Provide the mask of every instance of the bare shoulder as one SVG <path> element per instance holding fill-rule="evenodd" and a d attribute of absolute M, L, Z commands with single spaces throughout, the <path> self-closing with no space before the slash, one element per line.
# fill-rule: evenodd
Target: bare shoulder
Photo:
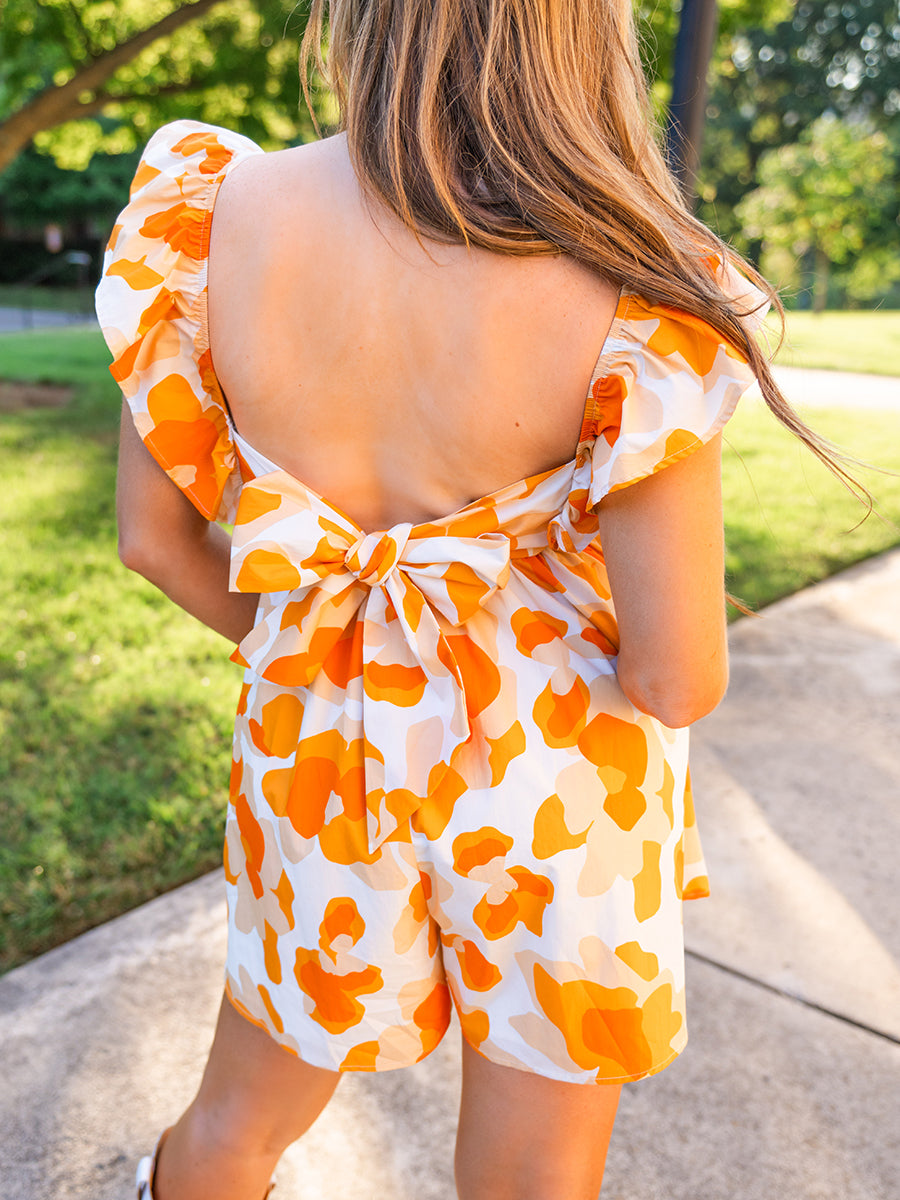
<path fill-rule="evenodd" d="M 324 207 L 337 189 L 348 187 L 353 177 L 343 135 L 336 136 L 287 149 L 248 157 L 229 174 L 222 186 L 216 202 L 216 221 L 220 228 L 233 225 L 243 228 L 248 219 L 258 223 L 262 214 L 269 216 L 283 207 L 295 209 L 298 201 Z"/>

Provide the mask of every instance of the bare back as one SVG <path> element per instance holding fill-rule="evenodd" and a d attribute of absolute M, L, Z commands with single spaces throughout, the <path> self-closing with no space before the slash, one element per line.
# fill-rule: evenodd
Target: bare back
<path fill-rule="evenodd" d="M 364 201 L 342 136 L 287 151 L 250 158 L 229 176 L 216 203 L 211 242 L 209 281 L 210 339 L 215 369 L 239 432 L 253 447 L 327 498 L 368 530 L 437 518 L 517 480 L 557 467 L 573 457 L 592 371 L 615 312 L 617 290 L 567 257 L 517 258 L 429 242 L 425 251 L 393 215 Z"/>

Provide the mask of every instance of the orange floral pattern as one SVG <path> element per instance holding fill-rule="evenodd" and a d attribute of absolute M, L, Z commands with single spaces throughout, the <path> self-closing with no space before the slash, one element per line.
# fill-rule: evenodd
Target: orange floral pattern
<path fill-rule="evenodd" d="M 246 672 L 236 720 L 225 860 L 229 905 L 228 992 L 238 1010 L 315 1066 L 373 1071 L 403 1065 L 429 1054 L 446 1030 L 452 997 L 468 1039 L 495 1062 L 569 1081 L 623 1081 L 659 1071 L 685 1043 L 681 900 L 708 890 L 689 790 L 686 730 L 670 730 L 630 705 L 616 679 L 617 628 L 594 513 L 601 498 L 686 456 L 722 428 L 753 376 L 741 356 L 704 322 L 624 292 L 594 373 L 576 457 L 561 467 L 510 485 L 438 521 L 368 532 L 245 442 L 232 427 L 210 361 L 206 311 L 206 264 L 216 191 L 232 166 L 260 149 L 239 135 L 187 121 L 159 130 L 148 146 L 108 250 L 97 309 L 137 430 L 160 465 L 208 519 L 233 522 L 231 588 L 261 594 L 256 625 L 233 654 Z M 750 285 L 733 274 L 728 286 L 759 306 Z"/>

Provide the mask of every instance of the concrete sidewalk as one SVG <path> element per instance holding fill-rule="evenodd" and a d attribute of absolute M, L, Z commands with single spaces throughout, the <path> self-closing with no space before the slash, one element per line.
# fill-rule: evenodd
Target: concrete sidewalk
<path fill-rule="evenodd" d="M 47 309 L 0 306 L 0 333 L 20 332 L 34 329 L 57 328 L 76 326 L 98 326 L 93 312 L 74 313 Z"/>
<path fill-rule="evenodd" d="M 696 729 L 694 771 L 700 819 L 712 875 L 713 900 L 686 906 L 690 1046 L 662 1075 L 625 1088 L 608 1166 L 603 1200 L 898 1200 L 900 1196 L 900 907 L 897 902 L 900 820 L 900 551 L 891 552 L 738 623 L 731 631 L 732 682 L 726 702 Z M 225 921 L 218 873 L 151 902 L 0 979 L 0 1196 L 4 1200 L 131 1200 L 133 1163 L 189 1099 L 204 1060 L 220 993 Z M 309 1200 L 451 1200 L 453 1135 L 458 1083 L 458 1039 L 452 1030 L 438 1051 L 417 1068 L 380 1076 L 350 1076 L 309 1136 L 288 1153 L 279 1171 L 279 1196 Z"/>
<path fill-rule="evenodd" d="M 791 403 L 802 409 L 822 407 L 900 411 L 900 377 L 775 365 L 773 369 L 775 379 Z"/>

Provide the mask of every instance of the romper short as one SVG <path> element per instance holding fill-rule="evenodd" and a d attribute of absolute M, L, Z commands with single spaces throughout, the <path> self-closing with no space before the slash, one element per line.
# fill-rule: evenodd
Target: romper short
<path fill-rule="evenodd" d="M 206 270 L 213 205 L 227 171 L 260 148 L 230 131 L 183 120 L 160 130 L 145 149 L 128 204 L 112 233 L 97 309 L 137 430 L 154 457 L 205 517 L 234 523 L 231 588 L 261 595 L 256 625 L 232 656 L 246 669 L 236 723 L 225 854 L 229 909 L 227 992 L 235 1007 L 307 1063 L 334 1070 L 381 1070 L 413 1063 L 437 1046 L 455 1005 L 467 1041 L 493 1062 L 569 1082 L 622 1082 L 660 1071 L 686 1043 L 681 901 L 708 893 L 688 784 L 688 730 L 672 730 L 630 705 L 616 676 L 617 629 L 594 513 L 603 496 L 679 461 L 720 431 L 754 377 L 743 356 L 704 321 L 623 291 L 593 375 L 576 457 L 556 469 L 513 483 L 437 521 L 367 533 L 326 500 L 245 443 L 232 425 L 210 361 L 206 306 Z M 718 265 L 725 287 L 759 305 L 747 280 Z"/>

